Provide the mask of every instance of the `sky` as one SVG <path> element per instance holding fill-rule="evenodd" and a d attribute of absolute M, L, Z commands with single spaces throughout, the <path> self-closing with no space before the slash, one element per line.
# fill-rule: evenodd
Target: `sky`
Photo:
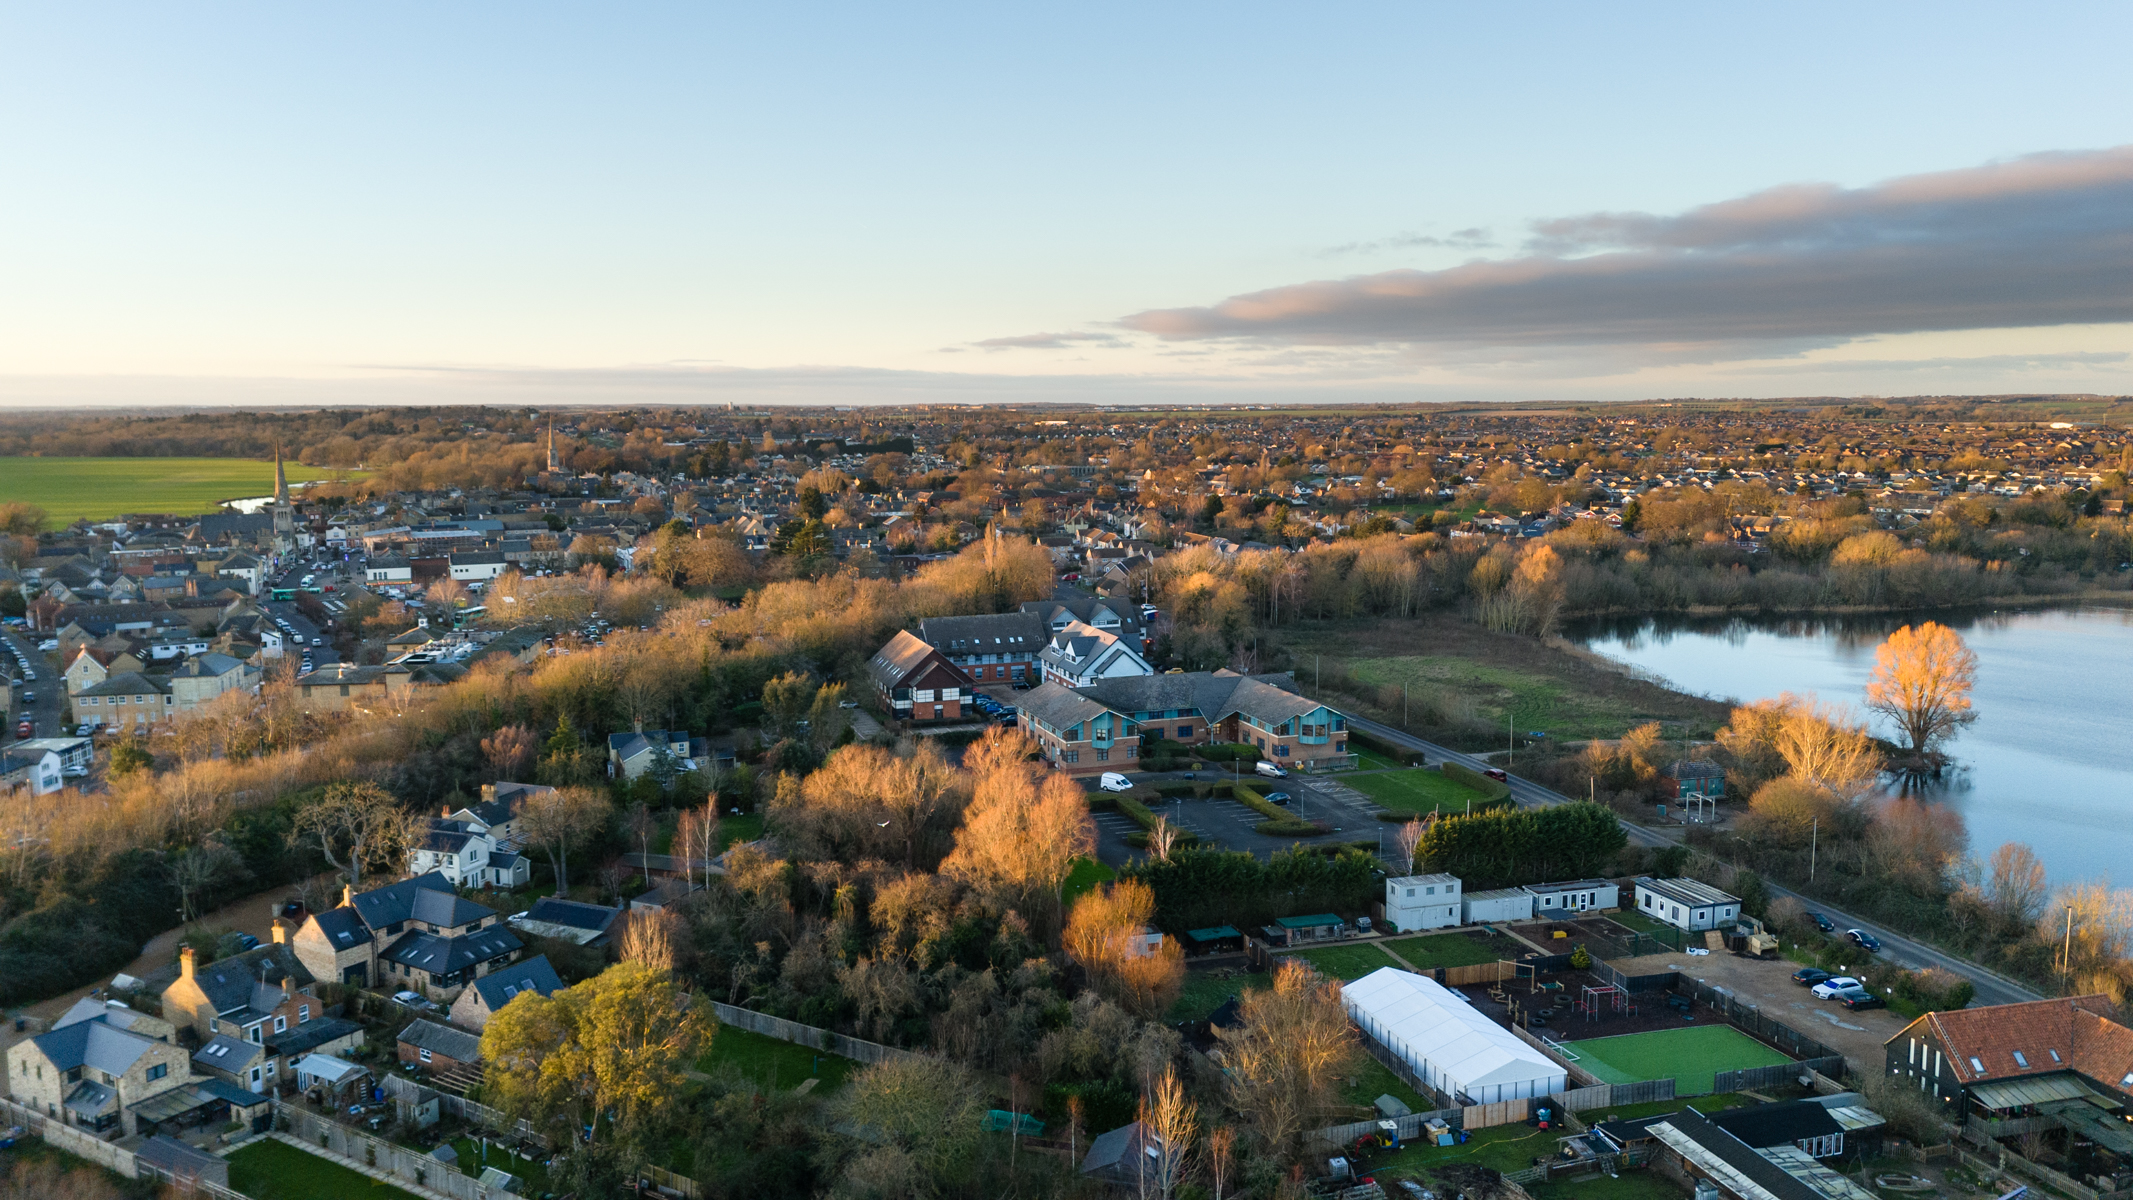
<path fill-rule="evenodd" d="M 2133 7 L 1923 5 L 1061 5 L 39 4 L 0 2 L 0 404 L 15 406 L 373 403 L 1359 402 L 2133 391 L 2133 84 L 2122 67 Z"/>

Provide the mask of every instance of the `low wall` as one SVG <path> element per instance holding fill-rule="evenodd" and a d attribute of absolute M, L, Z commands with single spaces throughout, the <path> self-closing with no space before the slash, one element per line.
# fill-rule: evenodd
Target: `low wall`
<path fill-rule="evenodd" d="M 422 1152 L 395 1144 L 302 1107 L 278 1100 L 274 1102 L 275 1128 L 306 1148 L 322 1150 L 390 1175 L 402 1185 L 458 1200 L 498 1200 L 508 1193 L 482 1186 L 479 1180 Z"/>
<path fill-rule="evenodd" d="M 135 1154 L 82 1130 L 5 1099 L 0 1099 L 0 1125 L 18 1125 L 54 1148 L 109 1170 L 127 1179 L 162 1178 L 191 1189 L 191 1194 L 219 1200 L 252 1200 L 245 1194 L 209 1180 L 175 1179 L 138 1160 Z"/>

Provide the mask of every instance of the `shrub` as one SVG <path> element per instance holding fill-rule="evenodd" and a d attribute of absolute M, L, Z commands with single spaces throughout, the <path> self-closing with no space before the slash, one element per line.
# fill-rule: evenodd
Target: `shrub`
<path fill-rule="evenodd" d="M 1507 800 L 1510 796 L 1509 785 L 1456 762 L 1444 762 L 1439 769 L 1448 777 L 1482 793 L 1489 802 Z"/>

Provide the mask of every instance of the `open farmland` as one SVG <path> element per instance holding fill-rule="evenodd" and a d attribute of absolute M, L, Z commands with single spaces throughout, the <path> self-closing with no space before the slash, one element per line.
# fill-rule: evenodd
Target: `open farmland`
<path fill-rule="evenodd" d="M 225 501 L 272 494 L 273 466 L 272 461 L 202 458 L 101 458 L 17 457 L 0 459 L 0 502 L 21 501 L 45 508 L 56 527 L 79 519 L 104 520 L 126 513 L 168 513 L 188 515 L 214 512 Z M 290 463 L 284 467 L 291 483 L 362 477 L 365 472 L 327 471 Z"/>

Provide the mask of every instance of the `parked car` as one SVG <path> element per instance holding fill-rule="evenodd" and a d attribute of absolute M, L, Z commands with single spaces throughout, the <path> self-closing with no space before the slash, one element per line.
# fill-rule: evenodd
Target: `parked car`
<path fill-rule="evenodd" d="M 1833 973 L 1814 968 L 1803 968 L 1792 974 L 1792 979 L 1797 985 L 1810 987 L 1831 978 Z"/>
<path fill-rule="evenodd" d="M 408 990 L 403 990 L 394 994 L 393 999 L 398 1003 L 411 1009 L 422 1010 L 432 1007 L 432 1002 L 415 992 Z"/>
<path fill-rule="evenodd" d="M 1124 774 L 1113 772 L 1105 772 L 1100 777 L 1098 787 L 1103 790 L 1113 792 L 1124 792 L 1131 791 L 1133 786 Z"/>
<path fill-rule="evenodd" d="M 1864 988 L 1847 990 L 1835 997 L 1845 1008 L 1858 1010 L 1863 1009 L 1886 1008 L 1884 1000 Z"/>
<path fill-rule="evenodd" d="M 1261 776 L 1271 778 L 1286 778 L 1288 774 L 1287 770 L 1270 761 L 1261 760 L 1255 763 L 1255 773 Z"/>
<path fill-rule="evenodd" d="M 1846 931 L 1846 936 L 1855 944 L 1871 953 L 1878 953 L 1881 947 L 1878 939 L 1860 929 L 1855 928 Z"/>
<path fill-rule="evenodd" d="M 1816 998 L 1827 999 L 1835 998 L 1840 993 L 1849 989 L 1858 989 L 1862 987 L 1861 981 L 1848 976 L 1834 976 L 1812 986 L 1811 992 Z"/>
<path fill-rule="evenodd" d="M 1277 791 L 1267 793 L 1263 799 L 1272 804 L 1286 806 L 1293 800 L 1289 793 Z"/>
<path fill-rule="evenodd" d="M 1805 914 L 1807 918 L 1814 922 L 1818 929 L 1825 934 L 1834 932 L 1836 928 L 1827 916 L 1817 911 L 1810 911 Z"/>

